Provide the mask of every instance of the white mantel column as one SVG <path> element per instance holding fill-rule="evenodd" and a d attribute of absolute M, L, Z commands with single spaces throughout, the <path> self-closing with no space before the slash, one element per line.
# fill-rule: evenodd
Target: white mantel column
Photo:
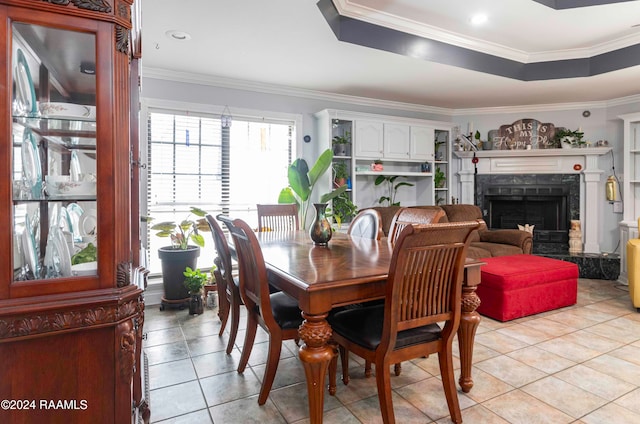
<path fill-rule="evenodd" d="M 458 173 L 460 181 L 461 186 L 460 197 L 459 203 L 464 204 L 475 204 L 475 198 L 474 200 L 475 190 L 475 177 L 474 173 L 473 165 L 470 158 L 461 158 L 460 162 L 461 168 Z"/>
<path fill-rule="evenodd" d="M 600 195 L 601 183 L 601 175 L 605 172 L 598 168 L 598 155 L 585 155 L 585 168 L 583 172 L 584 180 L 584 209 L 581 213 L 584 232 L 584 245 L 583 249 L 584 253 L 594 253 L 598 254 L 601 252 L 599 244 L 599 214 L 601 199 Z"/>

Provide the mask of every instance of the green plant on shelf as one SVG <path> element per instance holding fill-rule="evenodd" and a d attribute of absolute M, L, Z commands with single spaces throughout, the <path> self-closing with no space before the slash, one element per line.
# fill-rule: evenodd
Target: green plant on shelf
<path fill-rule="evenodd" d="M 381 196 L 378 201 L 379 204 L 385 204 L 388 206 L 400 206 L 400 201 L 396 202 L 395 198 L 397 193 L 397 190 L 401 187 L 406 186 L 410 187 L 415 185 L 405 181 L 395 182 L 399 178 L 407 178 L 402 176 L 380 175 L 375 180 L 375 185 L 377 186 L 382 184 L 386 184 L 386 189 L 388 194 L 385 196 Z"/>
<path fill-rule="evenodd" d="M 349 176 L 347 165 L 344 161 L 337 161 L 333 163 L 333 172 L 334 180 L 337 181 L 341 180 L 345 180 L 350 177 Z"/>
<path fill-rule="evenodd" d="M 445 185 L 446 181 L 446 177 L 444 173 L 440 168 L 441 167 L 436 167 L 436 169 L 433 178 L 434 182 L 434 186 L 437 188 L 443 188 Z"/>

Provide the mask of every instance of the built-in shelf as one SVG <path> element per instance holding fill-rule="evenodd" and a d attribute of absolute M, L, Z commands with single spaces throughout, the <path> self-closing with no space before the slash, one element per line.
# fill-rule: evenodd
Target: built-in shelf
<path fill-rule="evenodd" d="M 434 175 L 429 172 L 417 172 L 399 171 L 395 171 L 389 170 L 391 171 L 357 171 L 355 175 L 362 176 L 373 176 L 382 175 L 405 176 L 410 177 L 408 176 L 417 177 L 431 177 Z"/>

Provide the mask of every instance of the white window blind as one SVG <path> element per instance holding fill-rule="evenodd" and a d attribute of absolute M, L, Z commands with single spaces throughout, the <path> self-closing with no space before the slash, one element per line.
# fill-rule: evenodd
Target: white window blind
<path fill-rule="evenodd" d="M 155 223 L 166 221 L 180 222 L 188 217 L 190 206 L 199 207 L 214 216 L 220 213 L 246 220 L 252 227 L 257 227 L 256 203 L 276 203 L 280 190 L 287 185 L 287 168 L 295 156 L 295 123 L 290 121 L 244 118 L 235 115 L 230 128 L 221 128 L 220 116 L 151 109 L 148 114 L 148 163 L 147 211 L 153 220 L 149 228 Z M 154 275 L 162 270 L 157 255 L 157 249 L 170 243 L 167 238 L 156 237 L 151 229 L 147 235 L 149 250 L 149 268 Z M 201 251 L 198 268 L 207 269 L 212 265 L 215 254 L 214 244 L 210 233 L 205 233 L 205 248 Z"/>

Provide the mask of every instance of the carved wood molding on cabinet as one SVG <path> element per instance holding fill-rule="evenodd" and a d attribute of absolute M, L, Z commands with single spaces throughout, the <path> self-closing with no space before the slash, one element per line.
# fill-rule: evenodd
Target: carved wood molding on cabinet
<path fill-rule="evenodd" d="M 54 4 L 61 5 L 67 5 L 70 3 L 74 4 L 78 8 L 107 13 L 111 13 L 111 6 L 103 0 L 43 0 L 43 1 Z"/>
<path fill-rule="evenodd" d="M 0 340 L 20 338 L 46 333 L 67 332 L 73 330 L 116 323 L 139 313 L 141 299 L 137 298 L 118 304 L 116 303 L 100 307 L 72 309 L 61 312 L 55 312 L 47 313 L 43 311 L 37 311 L 31 314 L 21 314 L 17 316 L 0 319 Z"/>

